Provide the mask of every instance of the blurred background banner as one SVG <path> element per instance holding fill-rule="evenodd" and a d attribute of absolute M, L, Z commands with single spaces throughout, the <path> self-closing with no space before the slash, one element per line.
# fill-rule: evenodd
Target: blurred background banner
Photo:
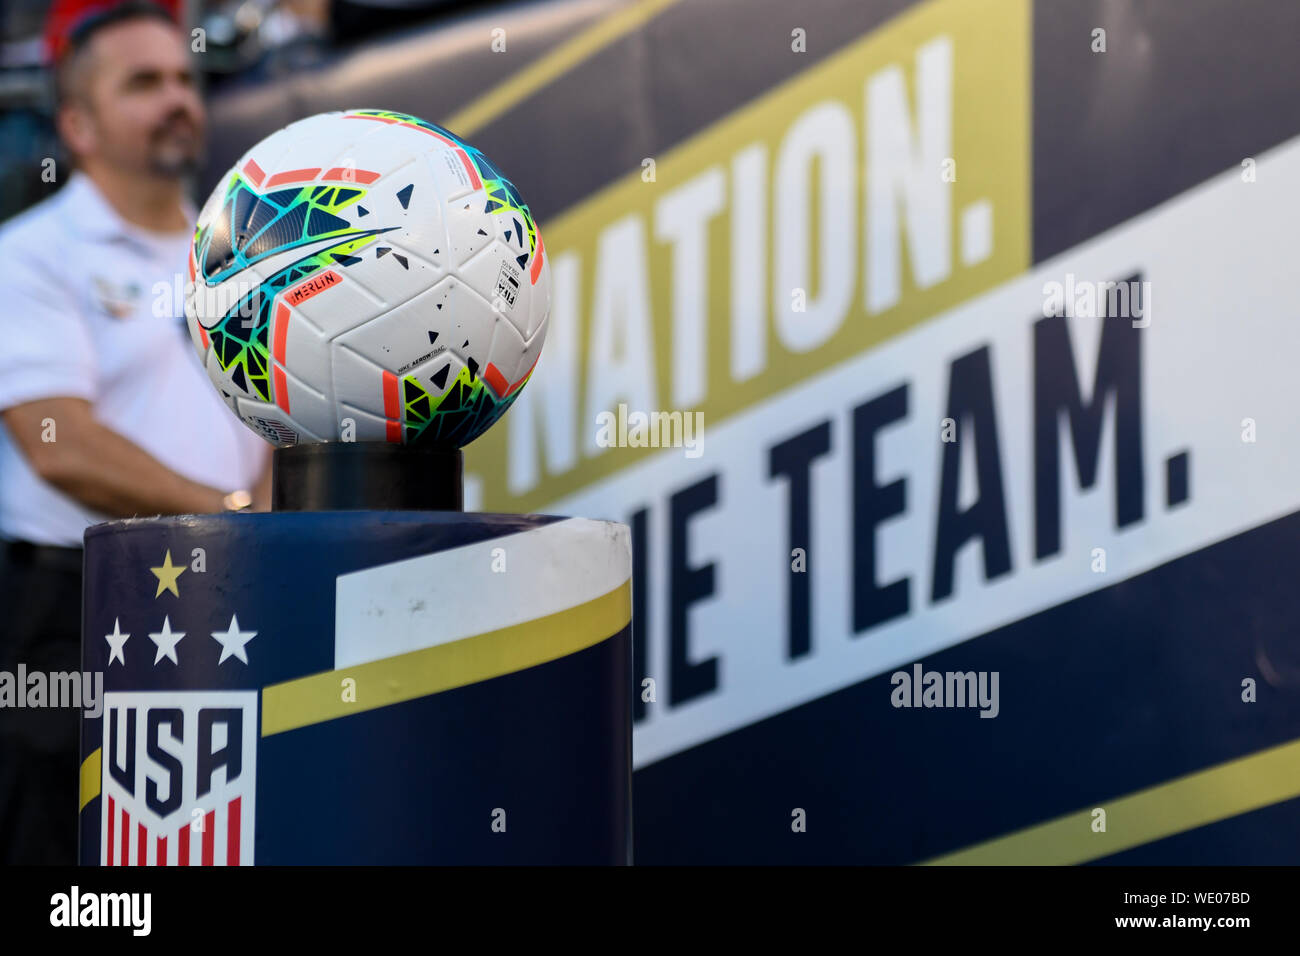
<path fill-rule="evenodd" d="M 1110 3 L 1105 0 L 815 0 L 672 0 L 454 5 L 350 1 L 299 14 L 283 53 L 263 37 L 276 10 L 195 14 L 209 42 L 212 136 L 202 197 L 249 146 L 286 123 L 323 110 L 364 107 L 410 112 L 451 128 L 509 172 L 539 222 L 555 285 L 550 331 L 535 377 L 500 425 L 466 449 L 468 499 L 482 510 L 610 518 L 633 527 L 635 854 L 637 863 L 946 862 L 1285 863 L 1300 840 L 1300 595 L 1292 580 L 1300 561 L 1300 309 L 1292 287 L 1300 195 L 1300 6 L 1267 0 Z"/>

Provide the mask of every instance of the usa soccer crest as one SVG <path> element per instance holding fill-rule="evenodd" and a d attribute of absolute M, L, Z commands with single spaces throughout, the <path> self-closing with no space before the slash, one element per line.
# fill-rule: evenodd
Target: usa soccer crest
<path fill-rule="evenodd" d="M 257 692 L 119 692 L 104 695 L 100 865 L 251 865 L 254 861 Z"/>

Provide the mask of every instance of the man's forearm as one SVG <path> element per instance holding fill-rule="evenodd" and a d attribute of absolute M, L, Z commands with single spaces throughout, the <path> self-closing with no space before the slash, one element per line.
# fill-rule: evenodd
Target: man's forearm
<path fill-rule="evenodd" d="M 217 489 L 190 480 L 170 469 L 133 442 L 104 425 L 92 420 L 78 423 L 71 434 L 61 425 L 60 436 L 37 469 L 45 480 L 90 509 L 112 517 L 129 517 L 135 515 L 205 513 L 223 510 L 222 497 L 232 489 Z"/>

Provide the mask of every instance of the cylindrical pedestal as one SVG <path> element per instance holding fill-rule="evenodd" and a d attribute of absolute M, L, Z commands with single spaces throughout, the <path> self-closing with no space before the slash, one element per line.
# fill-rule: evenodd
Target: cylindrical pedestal
<path fill-rule="evenodd" d="M 459 449 L 425 445 L 406 446 L 399 444 L 368 442 L 327 442 L 302 444 L 275 450 L 272 486 L 272 507 L 274 511 L 327 511 L 380 509 L 403 510 L 439 510 L 460 511 L 463 507 L 463 453 Z"/>
<path fill-rule="evenodd" d="M 141 519 L 101 524 L 86 534 L 83 669 L 104 674 L 103 713 L 82 720 L 81 862 L 88 865 L 630 863 L 631 711 L 630 541 L 627 526 L 583 519 L 446 512 L 342 511 Z"/>

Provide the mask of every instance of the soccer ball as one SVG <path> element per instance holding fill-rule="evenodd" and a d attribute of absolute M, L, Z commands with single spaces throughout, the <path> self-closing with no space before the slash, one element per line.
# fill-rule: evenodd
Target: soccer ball
<path fill-rule="evenodd" d="M 518 191 L 480 151 L 441 127 L 409 115 L 379 109 L 318 114 L 288 126 L 255 145 L 218 184 L 200 213 L 189 259 L 185 311 L 190 335 L 212 382 L 239 419 L 278 446 L 324 441 L 430 442 L 460 448 L 481 434 L 508 409 L 532 373 L 544 341 L 550 305 L 550 280 L 541 235 Z"/>

